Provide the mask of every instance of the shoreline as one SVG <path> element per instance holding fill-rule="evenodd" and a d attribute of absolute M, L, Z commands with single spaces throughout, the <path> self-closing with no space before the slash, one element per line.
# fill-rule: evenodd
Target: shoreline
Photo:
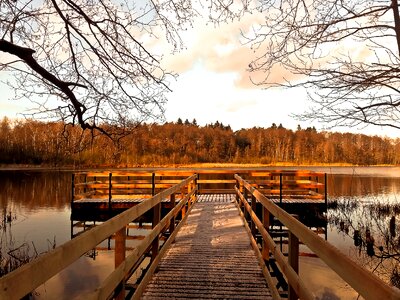
<path fill-rule="evenodd" d="M 124 166 L 83 166 L 79 167 L 75 166 L 57 166 L 23 165 L 0 165 L 0 172 L 58 172 L 74 172 L 115 170 L 116 171 L 137 171 L 142 170 L 153 171 L 161 169 L 171 170 L 174 169 L 184 170 L 209 169 L 228 169 L 247 170 L 251 169 L 258 170 L 291 170 L 295 169 L 322 172 L 329 174 L 337 174 L 363 176 L 396 177 L 400 177 L 400 165 L 356 165 L 339 163 L 335 164 L 306 164 L 302 165 L 292 164 L 256 164 L 208 163 L 206 164 L 169 165 L 155 166 L 134 166 L 130 167 Z"/>

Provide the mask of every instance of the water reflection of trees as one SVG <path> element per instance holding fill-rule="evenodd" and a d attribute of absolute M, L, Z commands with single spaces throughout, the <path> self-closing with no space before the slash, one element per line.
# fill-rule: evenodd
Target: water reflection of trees
<path fill-rule="evenodd" d="M 400 202 L 395 202 L 376 197 L 376 199 L 367 203 L 363 203 L 356 197 L 341 197 L 329 203 L 329 208 L 328 221 L 330 225 L 336 228 L 338 232 L 352 240 L 353 244 L 349 251 L 350 256 L 364 267 L 370 270 L 388 282 L 395 286 L 400 287 L 400 206 Z"/>
<path fill-rule="evenodd" d="M 387 194 L 400 194 L 400 178 L 396 177 L 356 176 L 356 173 L 354 176 L 344 175 L 330 175 L 328 178 L 328 187 L 330 196 L 334 197 L 345 196 L 358 196 Z M 375 199 L 379 200 L 378 198 Z"/>
<path fill-rule="evenodd" d="M 69 205 L 71 190 L 71 175 L 69 172 L 45 171 L 32 172 L 20 171 L 1 171 L 0 176 L 0 277 L 21 266 L 38 256 L 42 250 L 36 250 L 35 241 L 16 242 L 13 232 L 13 226 L 17 223 L 23 221 L 29 211 L 34 211 L 42 209 L 62 210 Z M 48 240 L 47 250 L 54 248 L 56 244 L 55 237 L 54 240 Z"/>
<path fill-rule="evenodd" d="M 62 209 L 69 204 L 71 192 L 71 172 L 65 172 L 50 171 L 36 172 L 9 171 L 0 171 L 0 206 L 1 210 L 13 211 L 13 210 L 23 206 L 24 210 L 35 210 L 43 208 Z"/>

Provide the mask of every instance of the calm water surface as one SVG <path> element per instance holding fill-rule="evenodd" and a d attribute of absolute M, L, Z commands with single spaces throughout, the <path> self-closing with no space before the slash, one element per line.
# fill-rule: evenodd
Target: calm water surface
<path fill-rule="evenodd" d="M 395 261 L 377 259 L 368 255 L 364 244 L 355 246 L 354 233 L 357 229 L 363 238 L 368 227 L 375 241 L 374 247 L 376 254 L 380 254 L 379 246 L 383 246 L 383 251 L 400 252 L 392 247 L 397 243 L 400 250 L 399 228 L 398 228 L 400 209 L 400 167 L 358 167 L 304 168 L 328 173 L 328 188 L 329 202 L 335 204 L 328 210 L 328 240 L 342 251 L 364 266 L 389 282 L 396 265 Z M 31 255 L 40 254 L 71 239 L 70 209 L 71 189 L 71 172 L 65 171 L 0 171 L 0 205 L 2 220 L 0 224 L 1 234 L 1 251 L 3 255 L 12 249 L 20 247 Z M 39 299 L 68 299 L 76 293 L 92 289 L 110 273 L 113 267 L 113 254 L 104 250 L 94 259 L 85 256 L 41 287 L 35 297 Z M 300 272 L 304 279 L 320 299 L 356 299 L 357 295 L 317 258 L 302 257 L 300 263 Z M 395 235 L 389 233 L 389 221 L 395 215 Z"/>

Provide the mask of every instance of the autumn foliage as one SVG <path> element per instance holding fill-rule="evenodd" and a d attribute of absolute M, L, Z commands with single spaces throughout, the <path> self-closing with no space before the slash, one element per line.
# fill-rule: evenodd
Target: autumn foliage
<path fill-rule="evenodd" d="M 14 121 L 4 118 L 0 123 L 0 164 L 25 164 L 84 167 L 91 166 L 119 166 L 124 167 L 169 165 L 203 163 L 226 163 L 271 164 L 283 163 L 294 164 L 329 164 L 344 163 L 360 165 L 400 164 L 400 139 L 394 139 L 358 134 L 331 132 L 318 132 L 313 128 L 301 129 L 300 127 L 295 131 L 274 124 L 268 128 L 257 127 L 235 131 L 219 122 L 200 127 L 193 121 L 159 124 L 137 124 L 130 129 L 132 133 L 114 142 L 104 135 L 94 136 L 88 131 L 83 131 L 78 127 L 71 127 L 59 122 L 41 122 L 32 120 Z"/>

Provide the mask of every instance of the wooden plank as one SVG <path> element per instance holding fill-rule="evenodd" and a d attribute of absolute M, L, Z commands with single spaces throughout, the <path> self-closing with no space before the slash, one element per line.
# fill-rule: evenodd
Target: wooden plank
<path fill-rule="evenodd" d="M 202 189 L 200 187 L 199 192 L 201 194 L 232 194 L 234 193 L 234 189 Z"/>
<path fill-rule="evenodd" d="M 262 249 L 263 253 L 262 253 L 261 253 L 257 244 L 253 237 L 250 229 L 247 223 L 245 222 L 244 224 L 247 231 L 249 235 L 251 242 L 251 244 L 257 256 L 258 261 L 263 273 L 264 277 L 266 280 L 268 284 L 273 299 L 276 300 L 281 299 L 280 295 L 276 287 L 277 286 L 277 282 L 272 277 L 265 263 L 265 256 L 264 252 L 267 251 L 268 253 L 267 255 L 269 260 L 269 249 L 264 248 L 265 241 L 263 244 Z M 242 218 L 244 219 L 244 215 L 241 210 L 238 202 L 234 202 L 237 207 L 239 211 Z"/>
<path fill-rule="evenodd" d="M 283 254 L 279 249 L 271 237 L 265 229 L 263 224 L 258 218 L 254 211 L 252 211 L 250 206 L 243 194 L 239 194 L 239 197 L 247 212 L 251 216 L 264 240 L 268 245 L 268 246 L 275 258 L 289 283 L 295 290 L 301 299 L 308 299 L 310 300 L 315 298 L 313 294 L 307 287 L 303 280 L 299 277 L 295 270 L 289 265 L 286 258 Z M 245 188 L 245 192 L 251 185 L 243 181 Z M 271 202 L 271 204 L 277 207 L 281 210 L 280 208 Z M 238 193 L 239 191 L 237 188 L 236 190 Z M 253 188 L 252 192 L 255 190 Z"/>
<path fill-rule="evenodd" d="M 108 299 L 111 294 L 114 290 L 118 283 L 125 279 L 127 273 L 136 263 L 149 247 L 155 238 L 158 237 L 161 232 L 165 227 L 171 218 L 176 215 L 179 210 L 186 204 L 188 200 L 191 195 L 186 195 L 184 199 L 159 222 L 153 229 L 133 251 L 129 255 L 125 261 L 108 276 L 104 282 L 92 293 L 87 294 L 80 297 L 80 299 Z M 179 228 L 182 226 L 182 222 L 176 227 Z M 169 240 L 174 238 L 174 235 L 171 235 Z M 167 245 L 168 241 L 167 242 L 163 245 Z M 175 229 L 175 236 L 177 232 Z M 192 191 L 195 193 L 195 190 Z"/>
<path fill-rule="evenodd" d="M 243 226 L 243 222 L 240 218 L 236 207 L 232 202 L 222 203 L 217 201 L 204 203 L 196 202 L 188 217 L 186 225 L 180 230 L 173 245 L 161 260 L 157 272 L 149 282 L 143 294 L 143 299 L 162 296 L 169 298 L 196 298 L 200 299 L 206 297 L 218 299 L 224 298 L 239 299 L 272 299 L 254 252 L 250 245 L 249 238 Z M 211 284 L 217 280 L 219 284 Z M 231 200 L 236 196 L 231 195 Z M 246 284 L 245 288 L 241 284 Z M 242 264 L 244 259 L 246 263 Z"/>
<path fill-rule="evenodd" d="M 181 221 L 174 232 L 173 232 L 165 243 L 158 256 L 153 260 L 151 265 L 149 269 L 137 288 L 132 298 L 133 299 L 139 299 L 142 295 L 144 289 L 148 283 L 151 279 L 156 269 L 159 262 L 162 258 L 174 240 L 179 231 L 184 225 L 188 216 L 188 214 L 185 216 L 183 216 Z M 183 204 L 185 205 L 180 205 L 177 207 L 183 208 L 186 204 L 191 196 L 192 195 L 188 195 Z M 193 207 L 194 206 L 190 206 L 188 210 L 189 214 Z M 195 192 L 195 188 L 194 190 L 191 192 Z M 173 214 L 176 215 L 175 211 Z"/>
<path fill-rule="evenodd" d="M 202 184 L 215 184 L 220 183 L 235 184 L 236 182 L 236 180 L 232 179 L 201 179 L 197 180 L 197 183 Z"/>

